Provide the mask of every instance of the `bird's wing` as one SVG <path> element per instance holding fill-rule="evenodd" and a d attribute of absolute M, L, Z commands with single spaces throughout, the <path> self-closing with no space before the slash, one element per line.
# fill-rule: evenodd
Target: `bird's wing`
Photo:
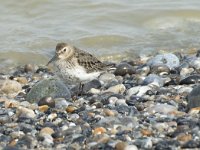
<path fill-rule="evenodd" d="M 79 65 L 83 66 L 86 70 L 89 73 L 95 71 L 102 71 L 106 69 L 107 65 L 103 63 L 94 56 L 89 53 L 82 50 L 77 50 L 75 53 L 75 55 L 78 61 Z"/>

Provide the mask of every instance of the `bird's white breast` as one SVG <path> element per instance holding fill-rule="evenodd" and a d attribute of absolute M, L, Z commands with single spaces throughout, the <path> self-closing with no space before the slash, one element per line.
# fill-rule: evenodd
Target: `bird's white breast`
<path fill-rule="evenodd" d="M 100 75 L 100 72 L 97 72 L 87 73 L 85 69 L 81 66 L 76 66 L 75 68 L 71 69 L 70 73 L 69 74 L 73 75 L 77 78 L 78 78 L 82 81 L 92 80 L 96 78 Z"/>
<path fill-rule="evenodd" d="M 64 79 L 73 81 L 77 81 L 77 80 L 85 82 L 83 81 L 89 81 L 95 79 L 99 76 L 101 72 L 95 72 L 87 73 L 84 67 L 81 66 L 77 64 L 72 65 L 72 64 L 65 61 L 57 61 L 56 64 L 57 68 L 58 66 L 59 71 Z"/>

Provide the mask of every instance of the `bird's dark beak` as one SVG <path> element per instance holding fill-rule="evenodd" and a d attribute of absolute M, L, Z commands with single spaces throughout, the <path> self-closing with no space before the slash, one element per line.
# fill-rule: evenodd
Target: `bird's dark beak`
<path fill-rule="evenodd" d="M 47 66 L 52 62 L 56 60 L 57 59 L 57 55 L 54 55 L 51 59 L 46 65 Z"/>

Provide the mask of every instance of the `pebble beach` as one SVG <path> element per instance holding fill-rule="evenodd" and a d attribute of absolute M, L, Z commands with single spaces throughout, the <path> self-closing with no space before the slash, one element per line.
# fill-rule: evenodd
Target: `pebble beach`
<path fill-rule="evenodd" d="M 42 150 L 56 149 L 60 150 L 64 149 L 75 150 L 87 149 L 96 150 L 149 150 L 153 149 L 158 150 L 163 150 L 196 149 L 200 148 L 200 88 L 199 84 L 200 80 L 200 50 L 192 54 L 176 53 L 168 53 L 155 55 L 117 63 L 113 63 L 116 69 L 100 75 L 98 79 L 90 81 L 84 85 L 82 94 L 77 96 L 77 86 L 72 88 L 56 76 L 53 69 L 45 66 L 39 66 L 31 64 L 20 66 L 7 73 L 0 73 L 0 145 L 1 149 L 8 150 L 35 149 Z"/>

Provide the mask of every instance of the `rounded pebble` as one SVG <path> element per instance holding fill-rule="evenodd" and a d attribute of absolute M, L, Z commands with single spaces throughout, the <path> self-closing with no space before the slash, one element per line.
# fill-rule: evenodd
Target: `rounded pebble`
<path fill-rule="evenodd" d="M 116 76 L 123 76 L 127 74 L 134 74 L 135 73 L 135 69 L 133 68 L 134 67 L 129 64 L 124 62 L 122 63 L 120 63 L 117 67 L 114 73 Z"/>
<path fill-rule="evenodd" d="M 46 105 L 52 108 L 56 107 L 55 106 L 55 101 L 56 100 L 52 99 L 52 97 L 45 97 L 41 99 L 40 99 L 38 103 L 38 106 Z"/>

